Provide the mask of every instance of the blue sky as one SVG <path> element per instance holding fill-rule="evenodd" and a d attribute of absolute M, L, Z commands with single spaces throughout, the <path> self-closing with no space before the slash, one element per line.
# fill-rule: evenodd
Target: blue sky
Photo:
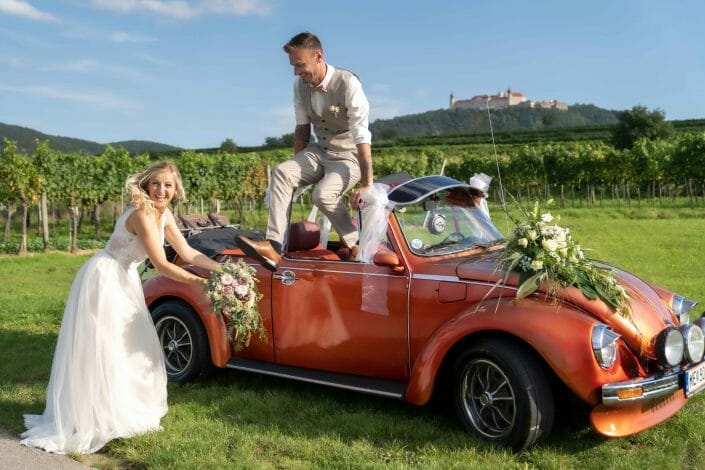
<path fill-rule="evenodd" d="M 451 91 L 460 99 L 512 88 L 535 100 L 556 99 L 570 104 L 590 103 L 609 109 L 627 109 L 638 104 L 663 110 L 667 119 L 705 118 L 705 2 L 699 1 L 480 1 L 466 0 L 442 2 L 392 1 L 180 0 L 0 0 L 0 122 L 33 128 L 43 132 L 105 143 L 130 139 L 151 140 L 187 148 L 217 147 L 227 137 L 242 145 L 261 145 L 266 137 L 293 132 L 292 71 L 281 46 L 296 33 L 309 29 L 321 38 L 328 62 L 358 73 L 371 105 L 371 121 L 447 107 Z"/>

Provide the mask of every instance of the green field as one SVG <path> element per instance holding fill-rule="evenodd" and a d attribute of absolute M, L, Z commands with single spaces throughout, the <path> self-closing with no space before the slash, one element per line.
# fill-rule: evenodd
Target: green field
<path fill-rule="evenodd" d="M 76 458 L 99 468 L 540 468 L 570 469 L 575 468 L 698 468 L 705 460 L 705 395 L 695 396 L 686 408 L 664 424 L 631 437 L 609 440 L 591 431 L 585 413 L 565 413 L 560 415 L 547 442 L 520 454 L 490 447 L 463 432 L 449 409 L 440 402 L 424 407 L 300 383 L 223 370 L 207 381 L 186 386 L 169 388 L 169 412 L 162 423 L 164 431 L 126 440 L 112 441 L 99 455 Z M 21 414 L 43 411 L 44 393 L 64 302 L 72 277 L 87 257 L 52 253 L 24 257 L 0 256 L 0 346 L 0 425 L 17 435 L 23 430 Z M 705 303 L 705 216 L 702 209 L 617 209 L 579 209 L 553 210 L 581 245 L 591 249 L 590 255 L 634 272 L 645 279 Z M 507 234 L 507 224 L 498 210 L 492 208 L 498 227 Z"/>

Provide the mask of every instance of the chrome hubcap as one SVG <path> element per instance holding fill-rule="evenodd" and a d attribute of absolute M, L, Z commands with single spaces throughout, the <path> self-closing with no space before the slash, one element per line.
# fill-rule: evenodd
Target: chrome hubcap
<path fill-rule="evenodd" d="M 185 324 L 179 319 L 173 316 L 166 315 L 159 320 L 155 326 L 164 356 L 167 373 L 170 376 L 175 376 L 180 374 L 188 368 L 191 363 L 193 358 L 192 339 L 189 331 Z"/>
<path fill-rule="evenodd" d="M 516 418 L 516 398 L 508 378 L 500 367 L 492 361 L 485 359 L 474 359 L 466 368 L 461 379 L 462 404 L 466 414 L 475 429 L 481 434 L 489 438 L 497 439 L 508 435 L 514 426 Z"/>

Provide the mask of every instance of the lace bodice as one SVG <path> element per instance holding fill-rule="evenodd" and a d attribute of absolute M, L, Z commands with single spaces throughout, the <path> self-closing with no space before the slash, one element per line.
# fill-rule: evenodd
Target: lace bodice
<path fill-rule="evenodd" d="M 125 225 L 127 219 L 134 209 L 130 208 L 123 213 L 116 223 L 115 228 L 105 248 L 105 252 L 117 260 L 123 267 L 135 267 L 147 258 L 147 253 L 143 245 L 138 237 L 128 231 Z M 162 217 L 162 226 L 159 228 L 160 232 L 160 243 L 164 245 L 164 222 L 167 217 Z"/>

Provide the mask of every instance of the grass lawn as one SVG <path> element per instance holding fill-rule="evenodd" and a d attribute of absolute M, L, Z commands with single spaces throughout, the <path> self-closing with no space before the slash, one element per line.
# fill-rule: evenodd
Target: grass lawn
<path fill-rule="evenodd" d="M 112 442 L 97 456 L 76 456 L 80 460 L 100 468 L 546 468 L 566 469 L 571 468 L 698 468 L 705 459 L 705 394 L 694 397 L 687 407 L 667 422 L 633 437 L 609 440 L 591 431 L 586 415 L 578 412 L 560 416 L 547 442 L 520 454 L 490 447 L 463 432 L 449 408 L 440 402 L 421 408 L 401 402 L 283 380 L 224 370 L 205 382 L 169 388 L 169 412 L 162 423 L 164 431 Z M 0 425 L 17 435 L 23 430 L 22 413 L 41 413 L 44 406 L 44 394 L 64 302 L 73 276 L 87 256 L 52 253 L 24 257 L 0 256 L 0 355 Z M 584 247 L 593 249 L 590 255 L 634 272 L 650 281 L 705 303 L 705 219 L 702 209 L 596 209 L 553 210 Z M 493 213 L 501 230 L 507 233 L 506 224 L 496 209 Z"/>

